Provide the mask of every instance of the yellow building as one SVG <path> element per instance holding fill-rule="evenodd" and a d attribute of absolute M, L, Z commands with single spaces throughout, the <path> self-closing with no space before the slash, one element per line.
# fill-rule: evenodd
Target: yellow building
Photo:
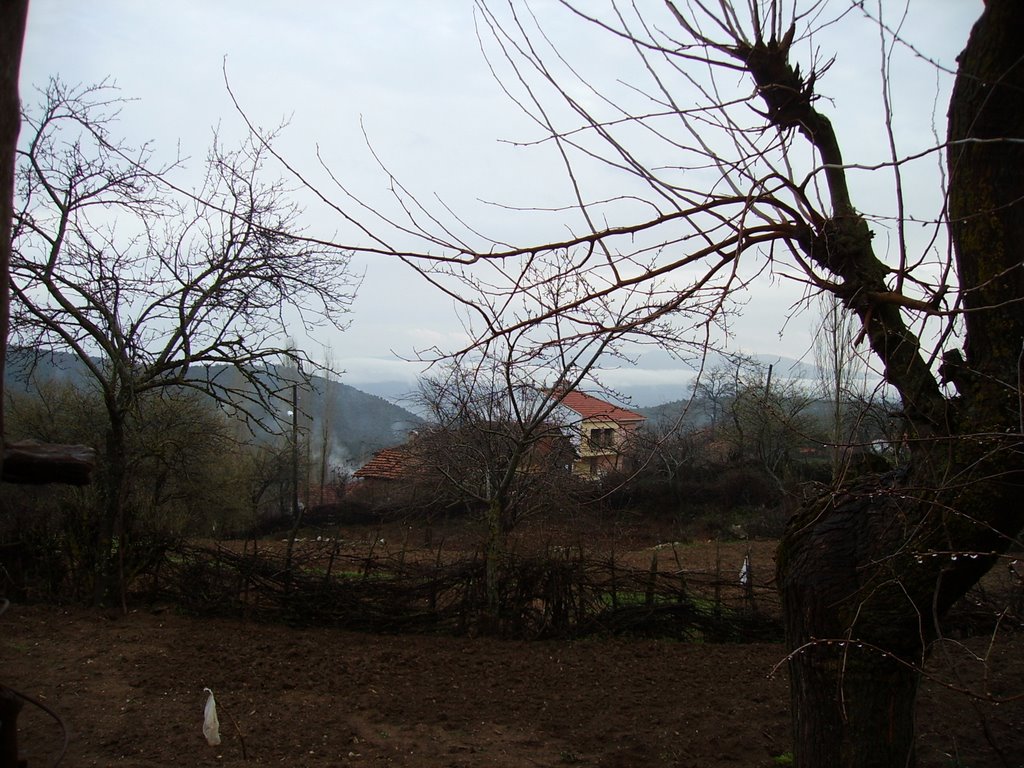
<path fill-rule="evenodd" d="M 577 456 L 573 465 L 573 474 L 583 477 L 598 478 L 612 471 L 630 471 L 628 450 L 635 432 L 645 420 L 645 416 L 620 407 L 596 397 L 574 390 L 565 394 L 561 401 L 568 425 L 577 437 L 576 446 Z"/>

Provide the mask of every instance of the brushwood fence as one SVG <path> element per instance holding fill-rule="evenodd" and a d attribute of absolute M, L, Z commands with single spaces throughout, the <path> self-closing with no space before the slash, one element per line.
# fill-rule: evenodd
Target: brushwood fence
<path fill-rule="evenodd" d="M 685 570 L 677 552 L 654 554 L 649 567 L 629 566 L 612 555 L 596 556 L 574 549 L 554 549 L 538 554 L 504 556 L 497 571 L 497 605 L 485 586 L 486 565 L 479 553 L 448 560 L 440 555 L 408 557 L 404 553 L 343 551 L 336 543 L 326 542 L 305 545 L 289 555 L 267 548 L 261 550 L 220 545 L 175 547 L 151 575 L 142 595 L 150 600 L 170 602 L 194 614 L 232 615 L 304 625 L 325 625 L 376 632 L 486 633 L 519 638 L 576 637 L 599 634 L 664 636 L 708 642 L 780 640 L 779 606 L 773 584 L 750 571 L 744 584 L 735 572 Z"/>

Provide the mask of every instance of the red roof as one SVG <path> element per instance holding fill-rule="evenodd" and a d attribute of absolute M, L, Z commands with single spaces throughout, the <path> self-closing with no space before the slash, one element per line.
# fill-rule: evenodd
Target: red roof
<path fill-rule="evenodd" d="M 584 419 L 602 418 L 619 423 L 637 422 L 644 421 L 646 417 L 640 414 L 630 411 L 598 398 L 578 391 L 573 390 L 565 394 L 561 402 L 567 407 L 577 413 Z"/>
<path fill-rule="evenodd" d="M 410 460 L 410 453 L 405 447 L 395 447 L 381 450 L 375 453 L 370 460 L 353 474 L 358 478 L 389 479 L 393 480 L 401 479 L 408 473 Z"/>

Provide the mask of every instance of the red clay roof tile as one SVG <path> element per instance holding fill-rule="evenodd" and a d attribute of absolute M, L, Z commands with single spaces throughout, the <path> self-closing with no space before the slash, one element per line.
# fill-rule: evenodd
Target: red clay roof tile
<path fill-rule="evenodd" d="M 396 480 L 401 479 L 408 473 L 411 455 L 408 450 L 403 447 L 395 447 L 381 450 L 375 453 L 370 460 L 354 473 L 356 478 L 390 479 Z"/>
<path fill-rule="evenodd" d="M 627 423 L 644 421 L 646 417 L 590 395 L 574 390 L 565 394 L 561 402 L 565 406 L 579 414 L 583 419 L 604 418 L 619 423 Z"/>

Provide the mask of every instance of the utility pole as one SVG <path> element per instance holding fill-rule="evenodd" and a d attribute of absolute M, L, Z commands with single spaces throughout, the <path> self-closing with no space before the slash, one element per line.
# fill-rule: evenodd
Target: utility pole
<path fill-rule="evenodd" d="M 299 436 L 298 421 L 299 417 L 298 400 L 298 390 L 299 384 L 296 380 L 292 385 L 292 406 L 291 410 L 292 422 L 292 433 L 291 437 L 292 445 L 292 513 L 293 517 L 291 529 L 287 545 L 285 567 L 285 591 L 289 592 L 291 588 L 292 564 L 295 540 L 301 523 L 302 511 L 299 500 Z M 296 372 L 301 376 L 301 365 Z"/>
<path fill-rule="evenodd" d="M 298 382 L 292 384 L 292 500 L 292 511 L 294 524 L 297 529 L 300 517 L 299 486 L 299 454 L 298 431 Z"/>

